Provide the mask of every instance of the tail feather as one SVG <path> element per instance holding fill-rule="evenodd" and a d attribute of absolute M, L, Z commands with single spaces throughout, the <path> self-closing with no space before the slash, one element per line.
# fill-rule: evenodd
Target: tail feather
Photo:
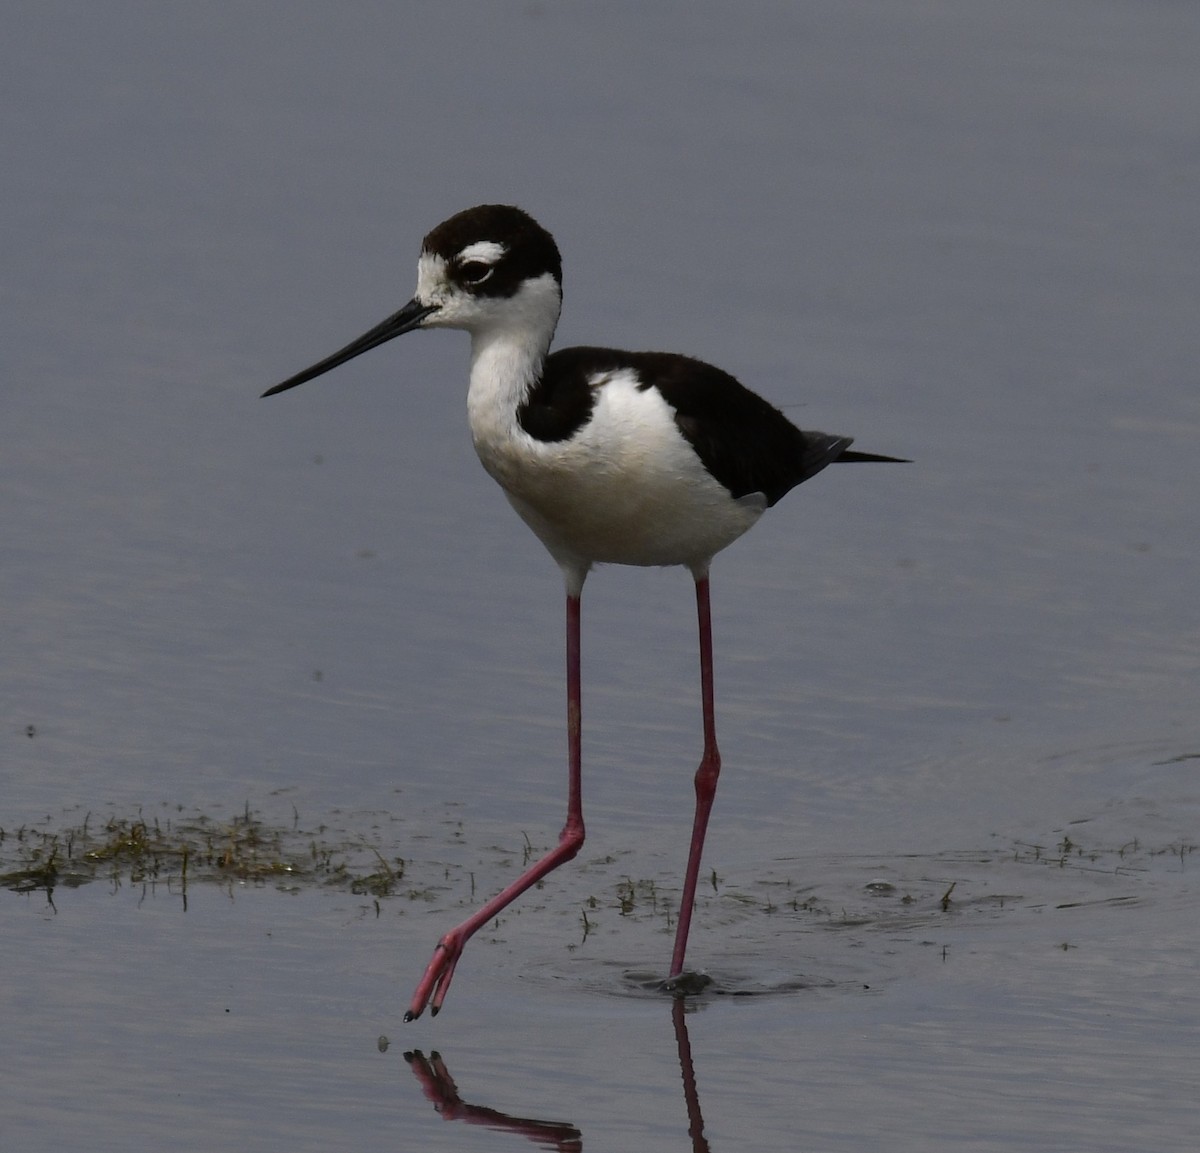
<path fill-rule="evenodd" d="M 831 435 L 821 432 L 812 431 L 796 432 L 801 442 L 801 452 L 797 458 L 793 458 L 786 475 L 776 478 L 780 482 L 772 486 L 762 485 L 748 491 L 764 491 L 770 507 L 793 487 L 813 477 L 831 463 L 844 462 L 874 462 L 911 463 L 901 458 L 849 450 L 854 438 Z"/>
<path fill-rule="evenodd" d="M 842 452 L 836 459 L 836 463 L 849 462 L 874 462 L 897 463 L 913 463 L 909 458 L 898 458 L 886 455 L 847 450 Z"/>

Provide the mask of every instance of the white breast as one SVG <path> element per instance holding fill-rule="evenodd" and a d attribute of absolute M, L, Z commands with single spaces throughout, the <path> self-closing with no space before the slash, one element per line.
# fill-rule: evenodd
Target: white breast
<path fill-rule="evenodd" d="M 471 426 L 477 451 L 486 469 L 503 488 L 514 507 L 564 568 L 585 571 L 591 563 L 700 566 L 756 523 L 767 503 L 756 495 L 736 500 L 710 475 L 676 426 L 673 411 L 655 388 L 640 389 L 634 372 L 623 370 L 595 376 L 589 382 L 598 393 L 590 420 L 571 439 L 548 443 L 533 439 L 517 424 L 514 404 L 506 414 L 484 397 L 496 390 L 472 374 Z"/>

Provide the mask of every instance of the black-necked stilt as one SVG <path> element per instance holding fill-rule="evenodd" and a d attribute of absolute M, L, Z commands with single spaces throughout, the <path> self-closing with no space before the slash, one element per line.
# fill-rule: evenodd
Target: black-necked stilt
<path fill-rule="evenodd" d="M 745 532 L 788 491 L 835 461 L 898 461 L 891 457 L 849 451 L 851 438 L 798 430 L 776 409 L 719 368 L 681 355 L 579 347 L 548 353 L 561 309 L 561 258 L 553 237 L 524 212 L 512 206 L 484 205 L 454 215 L 427 235 L 420 254 L 416 295 L 402 309 L 338 352 L 265 392 L 264 397 L 297 386 L 392 338 L 418 328 L 456 327 L 470 332 L 472 343 L 468 415 L 475 448 L 485 468 L 558 563 L 566 583 L 569 782 L 567 819 L 557 846 L 479 910 L 441 938 L 412 998 L 406 1021 L 441 1008 L 466 941 L 527 888 L 577 854 L 585 838 L 581 802 L 580 596 L 586 576 L 595 563 L 687 567 L 694 578 L 698 609 L 704 749 L 695 778 L 696 809 L 669 977 L 679 977 L 683 966 L 704 838 L 720 769 L 714 719 L 709 571 L 711 559 Z"/>

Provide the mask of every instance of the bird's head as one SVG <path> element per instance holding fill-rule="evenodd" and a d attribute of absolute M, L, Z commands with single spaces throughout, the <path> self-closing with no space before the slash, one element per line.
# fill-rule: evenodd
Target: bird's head
<path fill-rule="evenodd" d="M 562 259 L 552 236 L 520 208 L 504 205 L 483 205 L 460 212 L 437 226 L 425 237 L 418 263 L 418 280 L 415 295 L 403 308 L 334 354 L 263 393 L 267 397 L 302 384 L 395 337 L 419 328 L 447 327 L 467 330 L 475 337 L 504 330 L 523 333 L 544 348 L 548 347 L 561 309 Z"/>

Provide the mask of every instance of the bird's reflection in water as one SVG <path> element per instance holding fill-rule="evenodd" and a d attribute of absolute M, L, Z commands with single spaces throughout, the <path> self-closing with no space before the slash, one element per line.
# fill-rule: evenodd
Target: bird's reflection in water
<path fill-rule="evenodd" d="M 405 1058 L 417 1078 L 426 1097 L 445 1120 L 457 1120 L 474 1125 L 480 1125 L 495 1131 L 510 1132 L 522 1135 L 539 1147 L 567 1153 L 577 1153 L 582 1150 L 582 1133 L 570 1123 L 518 1117 L 484 1106 L 467 1103 L 461 1098 L 441 1056 L 435 1051 L 427 1058 L 419 1051 L 405 1052 Z"/>
<path fill-rule="evenodd" d="M 684 997 L 678 995 L 672 999 L 672 1017 L 679 1061 L 681 1070 L 688 1121 L 688 1134 L 691 1140 L 693 1153 L 709 1153 L 710 1147 L 704 1135 L 704 1126 L 694 1069 L 686 1020 L 686 1003 Z"/>
<path fill-rule="evenodd" d="M 581 1132 L 569 1123 L 518 1117 L 481 1105 L 469 1104 L 462 1099 L 442 1057 L 435 1051 L 428 1058 L 420 1051 L 411 1051 L 404 1054 L 426 1097 L 445 1120 L 457 1120 L 499 1131 L 519 1134 L 541 1148 L 567 1153 L 581 1153 L 584 1141 Z M 671 1013 L 683 1085 L 689 1136 L 693 1153 L 711 1153 L 705 1134 L 686 1019 L 687 1008 L 684 997 L 677 996 L 672 999 Z"/>

